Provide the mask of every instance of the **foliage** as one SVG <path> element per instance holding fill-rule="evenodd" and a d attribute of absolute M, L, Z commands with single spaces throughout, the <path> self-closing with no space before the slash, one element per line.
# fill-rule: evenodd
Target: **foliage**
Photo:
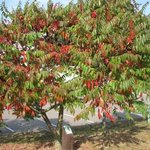
<path fill-rule="evenodd" d="M 46 119 L 45 115 L 49 110 L 54 109 L 58 110 L 62 106 L 75 114 L 75 107 L 86 107 L 81 114 L 77 115 L 76 119 L 87 118 L 89 113 L 95 114 L 95 108 L 98 108 L 98 116 L 100 119 L 103 115 L 115 122 L 115 118 L 110 113 L 111 109 L 115 109 L 113 103 L 130 112 L 135 110 L 137 111 L 139 104 L 143 103 L 141 99 L 143 93 L 150 90 L 150 50 L 149 39 L 150 20 L 148 16 L 143 15 L 142 11 L 136 10 L 136 4 L 133 4 L 128 0 L 117 1 L 113 0 L 108 1 L 102 0 L 90 0 L 84 1 L 80 0 L 75 4 L 71 3 L 64 7 L 59 4 L 53 4 L 49 1 L 46 10 L 40 7 L 36 1 L 30 4 L 26 3 L 23 9 L 19 3 L 17 8 L 10 13 L 3 2 L 1 6 L 3 17 L 0 30 L 0 60 L 0 114 L 2 114 L 4 109 L 12 109 L 17 117 L 33 118 L 41 115 Z M 82 105 L 86 103 L 90 105 Z"/>
<path fill-rule="evenodd" d="M 84 85 L 87 89 L 84 89 L 85 94 L 84 101 L 86 102 L 90 102 L 90 107 L 99 107 L 98 114 L 100 119 L 104 113 L 106 117 L 113 121 L 115 120 L 110 114 L 111 109 L 116 110 L 112 104 L 117 104 L 128 112 L 134 111 L 146 114 L 146 107 L 140 107 L 142 102 L 142 93 L 149 91 L 150 85 L 149 79 L 150 75 L 150 46 L 149 44 L 150 18 L 142 14 L 142 11 L 138 11 L 135 6 L 136 4 L 133 5 L 130 1 L 126 0 L 120 1 L 98 1 L 96 2 L 91 0 L 86 3 L 81 2 L 76 5 L 77 9 L 76 18 L 78 18 L 78 23 L 73 26 L 73 30 L 70 31 L 72 36 L 75 47 L 74 54 L 75 62 L 80 69 L 81 75 L 84 79 Z M 86 110 L 84 114 L 87 114 Z M 80 118 L 79 114 L 78 118 Z"/>

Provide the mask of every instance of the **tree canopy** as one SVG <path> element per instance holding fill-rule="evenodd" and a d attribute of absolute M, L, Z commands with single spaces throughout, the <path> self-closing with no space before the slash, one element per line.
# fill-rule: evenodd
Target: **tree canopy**
<path fill-rule="evenodd" d="M 77 120 L 81 118 L 87 119 L 89 113 L 95 114 L 95 108 L 98 108 L 98 116 L 100 119 L 104 115 L 112 121 L 116 121 L 110 112 L 111 109 L 115 110 L 112 104 L 116 104 L 130 113 L 131 111 L 146 112 L 146 108 L 142 100 L 142 93 L 147 93 L 150 89 L 150 33 L 150 21 L 149 17 L 144 15 L 142 11 L 137 9 L 137 5 L 134 1 L 126 0 L 88 0 L 84 1 L 80 0 L 75 4 L 71 3 L 64 7 L 59 4 L 53 4 L 50 0 L 47 5 L 47 9 L 40 7 L 36 1 L 30 4 L 27 2 L 23 8 L 18 4 L 17 8 L 10 12 L 6 8 L 5 3 L 2 3 L 1 10 L 3 16 L 0 29 L 0 116 L 5 109 L 12 110 L 17 117 L 33 118 L 42 115 L 46 122 L 46 112 L 52 109 L 60 110 L 67 109 L 74 113 L 76 107 L 84 108 L 82 112 L 76 116 Z"/>

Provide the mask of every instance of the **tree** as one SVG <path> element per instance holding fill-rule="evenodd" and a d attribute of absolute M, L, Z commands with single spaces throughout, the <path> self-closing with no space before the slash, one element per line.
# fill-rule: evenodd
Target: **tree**
<path fill-rule="evenodd" d="M 149 18 L 140 11 L 136 9 L 136 2 L 134 5 L 128 0 L 117 1 L 113 0 L 108 1 L 102 0 L 89 0 L 85 1 L 79 1 L 75 4 L 70 3 L 65 8 L 58 4 L 53 4 L 49 1 L 46 9 L 39 7 L 36 1 L 31 4 L 27 3 L 22 9 L 20 2 L 16 9 L 10 13 L 2 2 L 1 9 L 3 16 L 0 32 L 1 61 L 0 64 L 0 114 L 2 115 L 4 109 L 12 109 L 17 117 L 34 118 L 41 115 L 47 124 L 50 131 L 57 135 L 57 131 L 52 127 L 51 123 L 46 114 L 49 110 L 54 109 L 59 110 L 58 121 L 58 129 L 61 138 L 63 115 L 63 109 L 69 109 L 73 114 L 76 107 L 84 107 L 83 112 L 76 116 L 77 120 L 81 118 L 87 119 L 89 113 L 95 114 L 95 108 L 98 108 L 98 117 L 100 118 L 104 116 L 113 122 L 116 120 L 109 111 L 113 109 L 113 103 L 126 110 L 127 114 L 132 111 L 145 111 L 145 106 L 141 99 L 142 93 L 149 91 L 150 85 L 149 79 L 150 75 L 150 67 L 149 34 Z M 66 78 L 70 76 L 71 80 Z M 82 105 L 86 103 L 90 105 Z"/>
<path fill-rule="evenodd" d="M 1 8 L 3 14 L 5 18 L 2 20 L 2 24 L 0 40 L 1 48 L 0 81 L 1 85 L 0 90 L 0 95 L 1 99 L 0 104 L 0 114 L 2 114 L 4 109 L 13 110 L 14 114 L 18 117 L 23 117 L 28 119 L 32 119 L 35 117 L 42 116 L 48 127 L 50 131 L 59 137 L 61 142 L 63 114 L 64 108 L 70 110 L 73 114 L 75 111 L 75 107 L 83 106 L 79 96 L 81 97 L 79 93 L 82 84 L 76 74 L 76 69 L 73 65 L 71 59 L 71 43 L 69 37 L 66 32 L 65 21 L 63 21 L 65 17 L 62 16 L 65 12 L 60 5 L 55 5 L 50 2 L 49 1 L 47 10 L 40 8 L 36 2 L 33 2 L 30 6 L 27 2 L 23 9 L 21 7 L 21 2 L 16 9 L 11 12 L 9 12 L 5 6 L 5 3 L 3 3 Z M 52 109 L 59 110 L 58 118 L 58 122 L 57 126 L 59 131 L 59 136 L 56 130 L 52 126 L 50 121 L 46 113 Z M 67 79 L 70 75 L 72 78 Z"/>

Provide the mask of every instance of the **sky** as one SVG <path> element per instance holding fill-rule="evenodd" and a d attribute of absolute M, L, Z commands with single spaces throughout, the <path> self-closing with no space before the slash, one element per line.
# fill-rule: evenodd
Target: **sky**
<path fill-rule="evenodd" d="M 14 8 L 15 8 L 19 1 L 20 0 L 5 0 L 7 8 L 10 9 L 13 7 Z M 61 4 L 66 5 L 70 2 L 68 1 L 72 1 L 70 0 L 52 0 L 54 4 L 55 3 L 60 2 Z M 41 5 L 46 6 L 46 4 L 48 0 L 37 0 L 40 4 Z M 149 1 L 150 3 L 150 0 L 136 0 L 138 3 L 143 5 L 144 4 Z M 145 14 L 149 14 L 150 12 L 150 4 L 149 4 L 144 12 Z M 23 4 L 28 0 L 21 0 L 22 4 Z M 3 0 L 0 0 L 0 4 L 1 4 Z M 33 1 L 34 0 L 29 0 L 29 2 Z M 75 1 L 77 0 L 73 0 Z"/>

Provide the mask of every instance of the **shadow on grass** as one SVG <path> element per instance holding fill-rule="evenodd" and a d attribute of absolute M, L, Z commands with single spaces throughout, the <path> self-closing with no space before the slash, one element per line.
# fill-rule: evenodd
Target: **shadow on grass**
<path fill-rule="evenodd" d="M 54 136 L 49 132 L 47 128 L 46 123 L 41 120 L 36 119 L 27 121 L 23 119 L 16 119 L 9 121 L 5 120 L 6 124 L 12 129 L 16 132 L 13 133 L 9 131 L 9 130 L 5 128 L 1 128 L 0 139 L 0 150 L 2 145 L 6 144 L 5 145 L 9 144 L 14 145 L 25 145 L 25 149 L 28 148 L 27 145 L 30 144 L 35 147 L 32 148 L 35 149 L 43 149 L 46 147 L 53 147 L 56 140 Z M 50 120 L 55 126 L 57 123 L 57 119 L 54 118 Z M 68 124 L 68 122 L 64 121 L 64 124 Z"/>
<path fill-rule="evenodd" d="M 136 144 L 145 143 L 146 141 L 146 139 L 139 139 L 136 135 L 140 134 L 139 133 L 144 131 L 146 133 L 150 132 L 150 126 L 147 125 L 146 122 L 142 121 L 139 121 L 135 123 L 130 121 L 126 121 L 128 120 L 124 121 L 118 122 L 116 124 L 112 124 L 108 123 L 106 128 L 104 129 L 103 130 L 102 125 L 98 124 L 94 126 L 90 126 L 74 128 L 75 134 L 74 150 L 76 150 L 84 143 L 86 146 L 86 143 L 90 142 L 96 148 L 98 148 L 94 150 L 102 150 L 107 147 L 110 147 L 114 145 L 119 148 L 120 144 L 131 144 L 129 143 Z"/>
<path fill-rule="evenodd" d="M 24 149 L 35 149 L 39 150 L 47 147 L 52 147 L 54 146 L 54 142 L 55 140 L 53 136 L 47 131 L 42 131 L 38 132 L 33 132 L 17 133 L 13 133 L 4 135 L 0 135 L 0 147 L 5 144 L 8 145 L 6 144 L 10 145 L 9 144 L 16 148 L 13 149 L 19 149 L 19 147 L 23 145 Z"/>
<path fill-rule="evenodd" d="M 28 143 L 37 142 L 41 141 L 39 142 L 50 141 L 54 141 L 54 137 L 52 136 L 51 135 L 47 130 L 47 132 L 45 131 L 40 132 L 42 131 L 38 132 L 29 132 L 21 133 L 23 132 L 19 133 L 12 133 L 0 135 L 0 143 L 4 144 L 5 143 Z"/>
<path fill-rule="evenodd" d="M 136 135 L 141 132 L 147 133 L 150 131 L 150 127 L 141 119 L 142 120 L 138 120 L 138 122 L 134 123 L 133 121 L 121 120 L 121 121 L 114 124 L 109 123 L 108 121 L 107 126 L 104 131 L 101 124 L 96 124 L 88 125 L 73 127 L 72 128 L 74 135 L 74 150 L 76 150 L 82 146 L 82 144 L 86 143 L 86 142 L 90 141 L 94 147 L 98 148 L 98 150 L 103 149 L 106 147 L 111 147 L 109 146 L 114 145 L 118 147 L 122 144 L 134 143 L 135 144 L 144 143 L 146 139 L 139 139 Z M 34 143 L 36 149 L 41 149 L 47 147 L 53 147 L 54 143 L 56 140 L 55 139 L 48 131 L 44 130 L 39 130 L 39 126 L 44 127 L 42 128 L 46 127 L 42 125 L 46 124 L 44 122 L 39 120 L 35 120 L 34 122 L 34 126 L 30 127 L 33 122 L 27 122 L 21 121 L 19 127 L 18 124 L 20 122 L 7 122 L 11 125 L 15 127 L 17 126 L 19 130 L 20 129 L 25 129 L 23 133 L 0 134 L 0 145 L 9 143 L 16 144 L 14 143 L 21 144 L 27 144 Z M 57 121 L 58 120 L 54 119 L 52 121 L 55 125 Z M 31 131 L 32 128 L 32 130 L 36 129 L 36 131 L 41 131 L 39 132 L 35 132 Z M 68 122 L 64 122 L 64 124 L 69 124 Z M 27 129 L 31 129 L 27 132 L 26 133 Z"/>

